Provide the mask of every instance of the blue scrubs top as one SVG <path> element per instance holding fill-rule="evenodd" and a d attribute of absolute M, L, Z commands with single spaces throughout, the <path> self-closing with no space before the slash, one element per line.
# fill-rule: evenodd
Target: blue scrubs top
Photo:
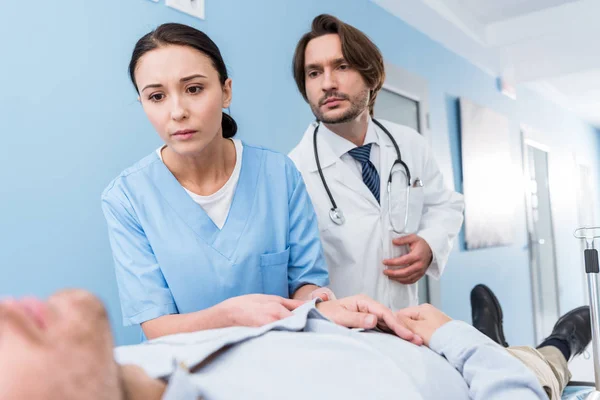
<path fill-rule="evenodd" d="M 186 192 L 155 152 L 120 174 L 105 190 L 102 196 L 102 207 L 108 226 L 109 236 L 114 258 L 124 325 L 138 324 L 168 314 L 193 312 L 211 307 L 229 298 L 246 294 L 261 293 L 288 297 L 304 284 L 328 285 L 329 279 L 318 230 L 316 216 L 300 173 L 286 156 L 269 150 L 244 144 L 244 153 L 239 179 L 227 219 L 222 229 L 218 228 L 204 211 Z"/>

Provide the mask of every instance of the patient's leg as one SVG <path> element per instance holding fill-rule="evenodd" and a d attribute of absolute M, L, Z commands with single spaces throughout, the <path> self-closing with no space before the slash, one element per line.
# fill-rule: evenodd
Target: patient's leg
<path fill-rule="evenodd" d="M 551 400 L 560 400 L 563 391 L 571 377 L 568 367 L 567 361 L 557 348 L 550 346 L 537 349 L 525 346 L 515 346 L 507 349 L 511 354 L 523 362 L 536 376 Z"/>
<path fill-rule="evenodd" d="M 470 295 L 472 322 L 473 327 L 474 327 L 494 341 L 504 347 L 508 347 L 508 343 L 506 342 L 503 330 L 503 311 L 497 298 L 490 288 L 482 284 L 478 284 L 472 290 Z"/>
<path fill-rule="evenodd" d="M 591 340 L 591 327 L 589 307 L 585 306 L 571 311 L 560 318 L 554 327 L 552 334 L 539 345 L 537 349 L 529 347 L 511 347 L 507 349 L 511 354 L 519 359 L 535 373 L 551 400 L 560 399 L 563 391 L 571 377 L 568 367 L 568 360 L 584 351 Z M 507 347 L 502 325 L 502 310 L 498 300 L 492 291 L 486 285 L 478 285 L 471 291 L 471 299 L 473 326 L 499 344 Z"/>
<path fill-rule="evenodd" d="M 582 353 L 591 341 L 591 323 L 589 307 L 585 306 L 575 309 L 562 316 L 556 323 L 550 336 L 541 343 L 537 349 L 527 348 L 519 348 L 509 349 L 513 355 L 520 359 L 534 371 L 551 399 L 560 399 L 565 387 L 571 378 L 571 374 L 568 368 L 568 361 L 577 355 Z"/>

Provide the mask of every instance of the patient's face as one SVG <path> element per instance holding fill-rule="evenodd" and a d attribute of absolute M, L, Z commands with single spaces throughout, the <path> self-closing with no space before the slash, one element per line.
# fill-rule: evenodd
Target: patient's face
<path fill-rule="evenodd" d="M 25 299 L 20 301 L 8 300 L 0 302 L 0 398 L 4 400 L 23 399 L 94 399 L 121 399 L 121 393 L 118 376 L 118 368 L 113 358 L 112 347 L 113 345 L 106 312 L 100 301 L 85 291 L 72 290 L 58 293 L 45 302 L 33 299 Z"/>

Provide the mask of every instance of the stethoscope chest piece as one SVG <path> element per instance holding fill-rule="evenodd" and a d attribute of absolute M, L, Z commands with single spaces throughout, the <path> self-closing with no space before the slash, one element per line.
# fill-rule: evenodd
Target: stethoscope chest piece
<path fill-rule="evenodd" d="M 329 212 L 330 219 L 336 224 L 339 225 L 343 225 L 345 222 L 345 218 L 342 211 L 338 208 L 331 208 Z"/>

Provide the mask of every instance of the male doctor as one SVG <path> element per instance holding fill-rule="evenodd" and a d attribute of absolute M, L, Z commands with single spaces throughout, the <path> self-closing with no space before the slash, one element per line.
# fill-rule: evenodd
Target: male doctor
<path fill-rule="evenodd" d="M 309 126 L 300 142 L 290 155 L 305 180 L 308 192 L 315 207 L 331 279 L 331 288 L 338 298 L 363 293 L 395 310 L 418 304 L 417 283 L 426 273 L 436 279 L 441 276 L 454 240 L 462 224 L 464 203 L 461 195 L 444 187 L 443 178 L 423 137 L 413 129 L 386 121 L 372 119 L 376 97 L 385 80 L 383 57 L 377 47 L 364 33 L 330 15 L 320 15 L 313 20 L 311 31 L 305 34 L 298 43 L 293 60 L 293 74 L 299 90 L 310 106 L 317 121 Z M 390 173 L 392 179 L 388 195 Z"/>

